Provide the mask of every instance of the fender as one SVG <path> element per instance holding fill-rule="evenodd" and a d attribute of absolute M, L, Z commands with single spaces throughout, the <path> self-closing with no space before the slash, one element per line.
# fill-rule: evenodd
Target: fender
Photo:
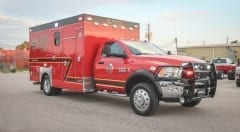
<path fill-rule="evenodd" d="M 129 96 L 131 91 L 132 87 L 138 83 L 142 83 L 147 82 L 150 84 L 152 84 L 159 97 L 163 96 L 162 95 L 162 91 L 157 87 L 161 87 L 160 86 L 155 75 L 150 71 L 142 69 L 140 70 L 138 70 L 133 73 L 128 77 L 127 82 L 125 86 L 126 91 L 127 95 L 128 96 Z"/>

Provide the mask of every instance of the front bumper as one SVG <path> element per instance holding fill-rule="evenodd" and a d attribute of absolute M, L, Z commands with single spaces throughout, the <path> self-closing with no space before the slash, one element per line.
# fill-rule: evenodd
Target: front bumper
<path fill-rule="evenodd" d="M 165 101 L 178 101 L 182 98 L 189 100 L 199 99 L 204 98 L 211 98 L 215 96 L 216 88 L 217 85 L 216 72 L 213 64 L 212 66 L 213 68 L 209 71 L 196 71 L 195 73 L 196 77 L 192 80 L 176 79 L 159 79 L 155 82 L 158 84 L 158 90 L 161 94 L 161 96 L 160 100 Z"/>
<path fill-rule="evenodd" d="M 204 82 L 195 82 L 194 86 L 185 86 L 184 84 L 177 81 L 173 82 L 169 81 L 160 81 L 158 82 L 159 84 L 158 90 L 161 91 L 163 101 L 165 99 L 178 99 L 182 97 L 187 97 L 192 99 L 197 98 L 201 98 L 214 97 L 215 93 L 215 91 L 216 87 L 211 87 L 209 83 L 209 80 L 205 80 Z"/>

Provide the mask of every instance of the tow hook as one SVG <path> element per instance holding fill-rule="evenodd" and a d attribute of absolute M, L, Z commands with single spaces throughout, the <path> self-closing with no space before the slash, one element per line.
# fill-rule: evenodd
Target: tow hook
<path fill-rule="evenodd" d="M 180 104 L 184 104 L 185 100 L 184 97 L 179 97 L 179 102 Z"/>

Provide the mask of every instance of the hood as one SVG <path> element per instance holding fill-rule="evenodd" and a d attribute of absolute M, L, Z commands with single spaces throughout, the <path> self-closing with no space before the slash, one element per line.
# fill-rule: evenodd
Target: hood
<path fill-rule="evenodd" d="M 180 66 L 183 64 L 181 63 L 188 62 L 193 62 L 206 63 L 205 61 L 195 58 L 186 56 L 176 55 L 139 55 L 137 56 L 136 57 L 136 58 L 141 60 L 145 60 L 154 65 L 171 66 Z"/>

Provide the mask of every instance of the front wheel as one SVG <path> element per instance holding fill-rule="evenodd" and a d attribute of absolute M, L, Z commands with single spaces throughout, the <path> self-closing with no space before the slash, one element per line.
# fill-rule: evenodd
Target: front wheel
<path fill-rule="evenodd" d="M 228 75 L 228 80 L 235 80 L 235 76 L 234 72 L 229 72 Z"/>
<path fill-rule="evenodd" d="M 191 100 L 189 101 L 187 101 L 182 104 L 182 106 L 187 107 L 193 107 L 197 105 L 201 102 L 201 99 L 192 101 Z"/>
<path fill-rule="evenodd" d="M 153 86 L 147 83 L 138 83 L 140 84 L 136 84 L 132 89 L 130 95 L 130 103 L 132 108 L 136 114 L 143 115 L 149 115 L 155 112 L 159 107 L 159 100 L 157 94 L 154 89 Z"/>
<path fill-rule="evenodd" d="M 219 71 L 217 74 L 217 79 L 222 79 L 220 80 L 224 79 L 224 72 L 223 71 Z"/>

